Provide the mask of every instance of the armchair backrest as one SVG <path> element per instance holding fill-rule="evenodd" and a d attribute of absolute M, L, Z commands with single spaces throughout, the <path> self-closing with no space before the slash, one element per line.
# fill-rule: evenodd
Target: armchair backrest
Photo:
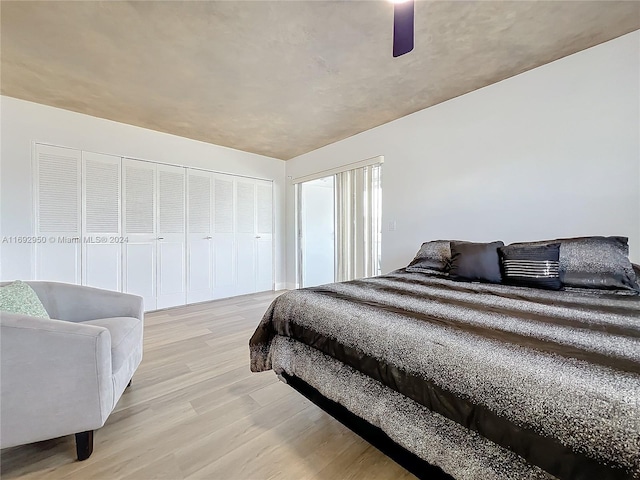
<path fill-rule="evenodd" d="M 54 319 L 76 322 L 99 319 L 99 318 L 121 316 L 142 319 L 144 310 L 142 298 L 138 296 L 124 293 L 65 283 L 41 281 L 26 281 L 36 293 L 50 317 Z M 11 282 L 1 282 L 0 286 L 6 285 Z"/>

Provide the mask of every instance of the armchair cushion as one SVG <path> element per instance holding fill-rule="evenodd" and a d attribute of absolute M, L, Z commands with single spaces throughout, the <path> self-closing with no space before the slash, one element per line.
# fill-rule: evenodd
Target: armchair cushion
<path fill-rule="evenodd" d="M 4 286 L 0 286 L 0 311 L 9 313 L 25 315 L 40 318 L 50 318 L 41 301 L 36 293 L 29 284 L 18 280 L 9 284 Z"/>
<path fill-rule="evenodd" d="M 122 366 L 132 353 L 141 348 L 142 342 L 142 331 L 143 322 L 139 319 L 131 317 L 113 317 L 83 322 L 79 322 L 85 325 L 92 325 L 105 328 L 109 331 L 111 338 L 111 351 L 112 371 L 115 373 L 119 371 Z"/>

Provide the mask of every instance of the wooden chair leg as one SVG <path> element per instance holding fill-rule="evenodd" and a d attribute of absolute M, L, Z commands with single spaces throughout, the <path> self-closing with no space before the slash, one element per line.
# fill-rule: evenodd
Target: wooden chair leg
<path fill-rule="evenodd" d="M 93 438 L 94 430 L 74 434 L 75 435 L 76 441 L 76 445 L 77 457 L 78 461 L 82 461 L 88 459 L 91 455 L 93 451 Z"/>

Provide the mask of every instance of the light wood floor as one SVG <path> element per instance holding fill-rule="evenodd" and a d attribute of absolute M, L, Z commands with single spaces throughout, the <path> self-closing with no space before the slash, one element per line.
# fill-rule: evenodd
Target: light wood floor
<path fill-rule="evenodd" d="M 133 384 L 124 394 L 103 428 L 95 432 L 94 454 L 84 462 L 76 462 L 74 436 L 2 450 L 0 463 L 2 478 L 56 479 L 276 479 L 410 479 L 414 477 L 291 388 L 279 382 L 273 372 L 251 374 L 248 364 L 248 340 L 269 304 L 279 293 L 269 292 L 151 313 L 145 319 L 144 359 L 133 379 Z"/>

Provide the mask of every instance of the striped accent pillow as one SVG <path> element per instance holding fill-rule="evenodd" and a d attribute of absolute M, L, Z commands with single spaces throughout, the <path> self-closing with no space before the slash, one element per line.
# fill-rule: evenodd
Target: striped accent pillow
<path fill-rule="evenodd" d="M 512 245 L 500 248 L 499 253 L 501 258 L 502 274 L 503 283 L 520 286 L 555 290 L 559 290 L 563 287 L 560 277 L 559 255 L 560 243 L 546 245 L 530 246 Z"/>

